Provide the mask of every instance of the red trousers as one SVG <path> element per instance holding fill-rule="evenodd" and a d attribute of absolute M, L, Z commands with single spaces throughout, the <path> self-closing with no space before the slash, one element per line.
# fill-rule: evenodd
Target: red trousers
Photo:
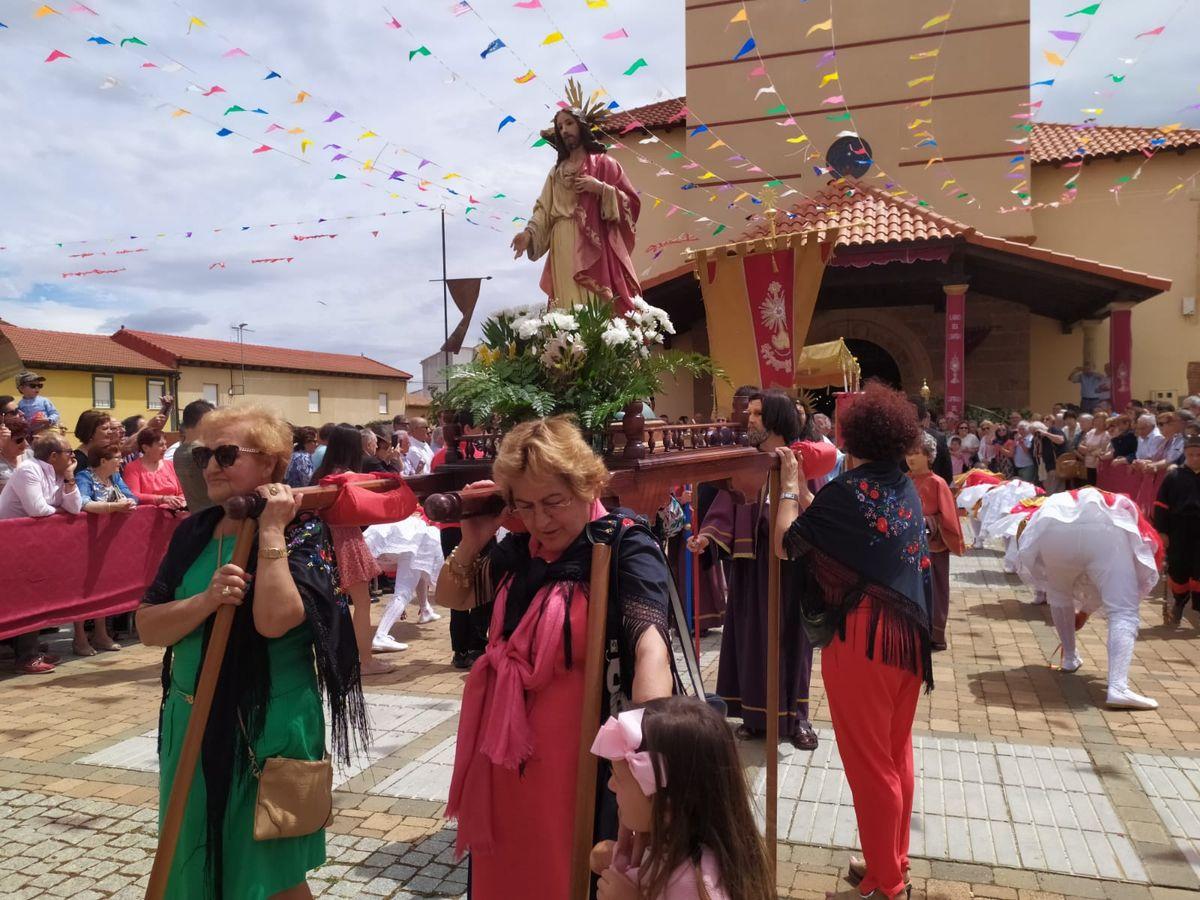
<path fill-rule="evenodd" d="M 870 609 L 862 606 L 847 618 L 845 642 L 836 638 L 821 651 L 821 670 L 837 743 L 853 798 L 867 874 L 859 889 L 863 896 L 877 890 L 891 898 L 903 892 L 909 863 L 908 852 L 914 785 L 912 726 L 922 684 L 921 676 L 881 662 L 882 626 L 876 639 L 875 659 L 867 659 L 867 637 Z"/>

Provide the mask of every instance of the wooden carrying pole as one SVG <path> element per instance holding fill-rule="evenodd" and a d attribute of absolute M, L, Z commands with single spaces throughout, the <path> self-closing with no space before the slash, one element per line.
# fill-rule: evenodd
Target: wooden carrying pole
<path fill-rule="evenodd" d="M 611 545 L 598 543 L 593 546 L 589 595 L 583 696 L 575 800 L 575 814 L 571 866 L 571 880 L 569 900 L 587 900 L 590 889 L 590 855 L 594 833 L 598 760 L 590 751 L 600 725 L 601 698 L 604 687 L 604 650 L 607 621 L 611 555 Z"/>
<path fill-rule="evenodd" d="M 768 476 L 769 514 L 769 572 L 767 612 L 767 668 L 765 758 L 766 776 L 765 799 L 765 841 L 770 870 L 773 876 L 776 872 L 777 844 L 778 768 L 780 669 L 780 561 L 775 553 L 780 487 L 780 475 L 777 468 L 773 468 Z"/>
<path fill-rule="evenodd" d="M 234 605 L 224 604 L 216 612 L 192 703 L 192 707 L 159 836 L 159 840 L 146 894 L 147 900 L 161 900 L 165 897 L 171 867 L 205 731 L 235 612 Z M 257 494 L 250 497 L 233 497 L 225 504 L 226 514 L 240 522 L 230 563 L 246 570 L 257 531 L 257 516 L 264 502 Z M 295 491 L 302 509 L 320 509 L 332 505 L 340 489 L 336 487 L 314 487 Z M 398 486 L 394 479 L 355 482 L 355 486 L 378 492 L 393 490 Z"/>

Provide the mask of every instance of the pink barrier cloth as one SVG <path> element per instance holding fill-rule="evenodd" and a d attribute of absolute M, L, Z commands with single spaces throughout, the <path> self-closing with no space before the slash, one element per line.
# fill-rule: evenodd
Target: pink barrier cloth
<path fill-rule="evenodd" d="M 141 506 L 129 513 L 108 515 L 58 514 L 51 517 L 0 520 L 0 546 L 14 566 L 9 571 L 4 590 L 0 594 L 0 639 L 55 625 L 130 611 L 137 607 L 146 588 L 153 579 L 175 529 L 182 517 L 159 507 Z"/>
<path fill-rule="evenodd" d="M 1102 490 L 1126 495 L 1135 502 L 1144 516 L 1151 519 L 1154 505 L 1162 480 L 1165 476 L 1165 470 L 1154 475 L 1145 474 L 1135 471 L 1132 465 L 1124 465 L 1114 466 L 1112 461 L 1101 460 L 1098 465 L 1097 486 Z"/>

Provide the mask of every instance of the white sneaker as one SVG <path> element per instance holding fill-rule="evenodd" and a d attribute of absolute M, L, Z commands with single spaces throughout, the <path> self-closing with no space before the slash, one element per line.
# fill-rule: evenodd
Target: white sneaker
<path fill-rule="evenodd" d="M 430 606 L 426 605 L 421 608 L 418 620 L 419 624 L 426 624 L 440 619 L 441 615 L 435 612 Z"/>
<path fill-rule="evenodd" d="M 1158 702 L 1152 699 L 1138 694 L 1127 688 L 1123 689 L 1114 689 L 1110 687 L 1108 691 L 1106 703 L 1110 708 L 1132 710 L 1150 710 L 1158 708 Z"/>
<path fill-rule="evenodd" d="M 389 635 L 375 636 L 372 642 L 372 652 L 382 653 L 408 650 L 408 645 L 396 640 Z"/>
<path fill-rule="evenodd" d="M 1075 657 L 1068 659 L 1064 657 L 1060 670 L 1068 674 L 1076 672 L 1083 664 L 1083 660 L 1076 655 Z"/>

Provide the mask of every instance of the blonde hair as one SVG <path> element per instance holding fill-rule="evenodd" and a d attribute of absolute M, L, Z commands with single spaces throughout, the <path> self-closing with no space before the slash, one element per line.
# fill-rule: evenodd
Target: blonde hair
<path fill-rule="evenodd" d="M 588 500 L 597 499 L 609 479 L 609 473 L 603 462 L 591 449 L 570 417 L 559 416 L 520 423 L 504 437 L 493 465 L 493 477 L 503 491 L 508 502 L 512 502 L 512 482 L 523 475 L 538 478 L 554 476 L 561 478 L 578 498 Z"/>
<path fill-rule="evenodd" d="M 223 406 L 209 412 L 202 420 L 199 426 L 199 439 L 205 442 L 213 435 L 226 428 L 239 428 L 242 432 L 244 444 L 249 448 L 261 451 L 276 460 L 274 475 L 276 479 L 282 478 L 290 462 L 293 448 L 293 429 L 279 414 L 265 406 L 254 404 L 233 406 Z"/>

